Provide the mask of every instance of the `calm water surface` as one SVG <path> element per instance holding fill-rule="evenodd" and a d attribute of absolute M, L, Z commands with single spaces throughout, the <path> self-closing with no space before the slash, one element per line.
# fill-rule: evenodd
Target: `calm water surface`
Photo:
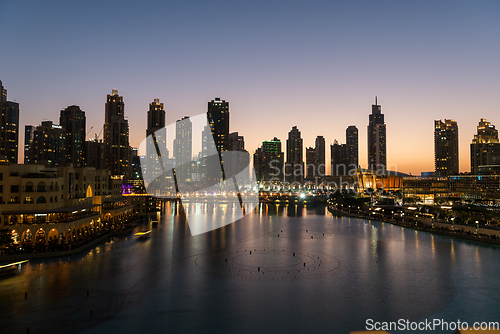
<path fill-rule="evenodd" d="M 199 332 L 209 333 L 302 332 L 346 333 L 365 329 L 366 320 L 383 321 L 438 319 L 449 321 L 499 321 L 499 307 L 500 248 L 443 237 L 373 221 L 333 216 L 323 207 L 306 207 L 262 205 L 256 211 L 235 223 L 214 231 L 192 237 L 188 225 L 176 211 L 175 204 L 166 205 L 157 227 L 151 227 L 148 221 L 141 223 L 135 231 L 153 229 L 148 239 L 140 240 L 132 235 L 112 238 L 98 246 L 75 256 L 55 259 L 33 260 L 18 275 L 0 278 L 0 327 L 4 333 L 25 333 L 29 326 L 30 333 Z M 201 217 L 214 214 L 215 209 L 232 216 L 233 206 L 191 205 L 186 210 Z"/>

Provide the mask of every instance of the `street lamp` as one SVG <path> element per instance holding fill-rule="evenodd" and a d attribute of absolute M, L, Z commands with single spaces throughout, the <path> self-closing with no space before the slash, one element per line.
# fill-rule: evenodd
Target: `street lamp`
<path fill-rule="evenodd" d="M 479 221 L 474 222 L 476 223 L 476 234 L 479 234 Z"/>

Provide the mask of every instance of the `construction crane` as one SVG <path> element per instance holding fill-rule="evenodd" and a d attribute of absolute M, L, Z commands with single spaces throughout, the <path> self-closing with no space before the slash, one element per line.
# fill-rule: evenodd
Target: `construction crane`
<path fill-rule="evenodd" d="M 89 130 L 86 135 L 86 137 L 87 139 L 90 132 L 93 128 L 93 125 Z"/>
<path fill-rule="evenodd" d="M 103 130 L 103 127 L 102 127 L 99 133 L 99 136 L 96 132 L 95 136 L 95 140 L 98 141 L 98 139 L 101 135 Z"/>

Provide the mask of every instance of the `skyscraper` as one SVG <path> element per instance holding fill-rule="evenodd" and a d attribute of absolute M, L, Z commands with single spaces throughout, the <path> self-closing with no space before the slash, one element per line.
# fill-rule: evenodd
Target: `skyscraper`
<path fill-rule="evenodd" d="M 164 159 L 168 159 L 168 151 L 166 141 L 166 127 L 165 129 L 166 115 L 163 103 L 160 103 L 158 98 L 155 98 L 153 102 L 149 104 L 149 109 L 147 113 L 147 123 L 146 136 L 153 136 L 153 141 L 156 146 L 147 145 L 146 162 L 145 170 L 149 173 L 153 173 L 155 175 L 159 175 L 163 172 L 159 169 L 162 163 L 158 160 L 160 159 L 156 150 L 157 148 L 160 152 L 160 155 L 167 155 L 162 158 Z M 151 168 L 155 168 L 157 170 L 148 170 Z"/>
<path fill-rule="evenodd" d="M 446 121 L 435 120 L 434 145 L 435 143 L 435 171 L 438 176 L 442 176 L 455 175 L 459 173 L 459 160 L 458 137 L 458 127 L 456 121 L 452 120 L 445 120 Z"/>
<path fill-rule="evenodd" d="M 471 152 L 471 174 L 478 174 L 479 166 L 494 165 L 500 165 L 500 145 L 498 136 L 498 132 L 492 124 L 485 119 L 481 119 L 477 128 L 477 133 L 474 137 L 470 146 Z"/>
<path fill-rule="evenodd" d="M 86 141 L 86 158 L 85 162 L 87 167 L 92 167 L 98 169 L 103 169 L 103 143 L 102 139 L 100 140 L 96 137 L 97 138 Z"/>
<path fill-rule="evenodd" d="M 315 168 L 317 176 L 321 178 L 325 177 L 326 173 L 325 166 L 325 140 L 323 136 L 317 136 L 315 143 L 315 160 L 316 166 Z"/>
<path fill-rule="evenodd" d="M 16 102 L 7 101 L 7 90 L 5 90 L 1 81 L 0 82 L 0 157 L 1 157 L 10 163 L 17 163 L 18 161 L 19 116 L 19 104 Z"/>
<path fill-rule="evenodd" d="M 164 127 L 165 127 L 166 118 L 166 114 L 164 108 L 164 104 L 159 102 L 159 98 L 155 98 L 153 102 L 149 104 L 149 109 L 147 115 L 147 126 L 146 137 L 152 134 L 156 131 Z"/>
<path fill-rule="evenodd" d="M 35 126 L 29 125 L 25 125 L 24 149 L 24 164 L 29 164 L 34 163 L 33 160 L 34 159 L 33 154 L 31 147 L 33 142 L 35 129 Z"/>
<path fill-rule="evenodd" d="M 216 147 L 219 152 L 228 150 L 229 142 L 229 103 L 219 98 L 215 98 L 215 100 L 208 102 L 208 107 L 207 116 L 209 124 L 211 128 L 212 133 Z"/>
<path fill-rule="evenodd" d="M 314 180 L 315 177 L 317 177 L 317 169 L 316 171 L 317 166 L 316 157 L 316 152 L 314 148 L 312 147 L 306 147 L 306 179 L 310 180 Z"/>
<path fill-rule="evenodd" d="M 300 131 L 298 129 L 295 125 L 288 134 L 287 144 L 286 161 L 286 166 L 285 170 L 287 182 L 291 183 L 295 182 L 302 183 L 304 179 L 303 149 L 303 142 Z"/>
<path fill-rule="evenodd" d="M 346 129 L 346 159 L 345 161 L 347 165 L 347 169 L 350 170 L 358 167 L 359 163 L 358 152 L 358 130 L 356 126 L 352 125 Z"/>
<path fill-rule="evenodd" d="M 129 129 L 128 122 L 124 117 L 124 106 L 123 97 L 118 95 L 118 91 L 113 89 L 112 94 L 107 96 L 107 101 L 105 105 L 104 141 L 103 148 L 104 168 L 111 170 L 112 175 L 125 175 L 126 179 L 130 174 L 130 158 Z"/>
<path fill-rule="evenodd" d="M 330 146 L 331 152 L 331 176 L 343 176 L 348 175 L 347 154 L 347 144 L 339 144 L 337 140 L 334 140 L 334 143 Z"/>
<path fill-rule="evenodd" d="M 33 159 L 30 163 L 37 164 L 45 164 L 49 166 L 63 166 L 67 164 L 66 141 L 65 132 L 62 126 L 54 124 L 52 121 L 43 121 L 41 125 L 37 126 L 34 132 L 33 140 L 30 148 Z"/>
<path fill-rule="evenodd" d="M 369 117 L 368 134 L 368 168 L 374 170 L 385 170 L 387 164 L 386 145 L 386 126 L 384 120 L 384 114 L 381 113 L 381 106 L 377 104 L 377 97 L 375 103 L 372 107 L 372 113 Z"/>
<path fill-rule="evenodd" d="M 81 110 L 79 106 L 73 105 L 63 110 L 60 111 L 60 124 L 63 128 L 65 132 L 66 146 L 67 162 L 72 164 L 76 167 L 81 167 L 85 166 L 86 152 L 86 119 L 85 112 Z"/>
<path fill-rule="evenodd" d="M 281 141 L 275 137 L 269 141 L 263 141 L 261 148 L 257 149 L 254 155 L 254 169 L 256 174 L 257 180 L 261 182 L 268 181 L 283 181 L 283 153 L 281 149 Z"/>
<path fill-rule="evenodd" d="M 245 150 L 244 145 L 244 138 L 243 136 L 239 136 L 238 132 L 234 132 L 229 134 L 229 141 L 228 150 L 231 151 L 243 151 Z"/>
<path fill-rule="evenodd" d="M 190 178 L 190 166 L 192 158 L 192 123 L 189 117 L 185 117 L 176 122 L 176 136 L 174 140 L 173 146 L 173 155 L 175 159 L 175 173 L 177 178 L 177 182 L 184 182 Z"/>

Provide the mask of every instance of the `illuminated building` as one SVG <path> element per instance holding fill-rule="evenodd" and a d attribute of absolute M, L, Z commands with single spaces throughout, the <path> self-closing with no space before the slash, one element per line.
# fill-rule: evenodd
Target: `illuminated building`
<path fill-rule="evenodd" d="M 145 168 L 150 173 L 157 175 L 163 174 L 160 169 L 162 163 L 160 159 L 169 159 L 168 154 L 166 132 L 165 124 L 166 120 L 166 114 L 164 108 L 164 104 L 159 102 L 159 98 L 155 98 L 153 102 L 149 104 L 149 109 L 147 113 L 147 123 L 146 136 L 153 136 L 153 141 L 156 145 L 147 145 Z M 161 155 L 159 156 L 156 150 L 157 147 Z M 157 170 L 150 171 L 150 168 L 153 168 Z M 140 162 L 139 167 L 140 169 Z"/>
<path fill-rule="evenodd" d="M 129 133 L 129 127 L 128 122 L 124 116 L 124 106 L 123 97 L 118 95 L 118 91 L 113 89 L 112 94 L 107 96 L 107 101 L 105 105 L 104 141 L 103 148 L 104 168 L 109 169 L 113 175 L 125 175 L 126 179 L 130 174 L 130 156 Z"/>
<path fill-rule="evenodd" d="M 229 175 L 235 175 L 249 166 L 250 162 L 250 157 L 249 153 L 245 150 L 244 137 L 239 135 L 237 131 L 229 134 L 229 144 L 228 151 L 229 159 L 226 159 L 225 172 L 229 171 Z M 239 153 L 231 153 L 233 152 L 241 152 Z"/>
<path fill-rule="evenodd" d="M 445 120 L 446 121 L 435 120 L 434 145 L 435 143 L 435 168 L 436 176 L 445 176 L 457 174 L 459 173 L 459 160 L 458 137 L 458 127 L 456 121 L 452 120 Z"/>
<path fill-rule="evenodd" d="M 368 134 L 367 132 L 368 140 L 368 169 L 376 170 L 385 169 L 387 165 L 386 142 L 386 126 L 384 120 L 384 114 L 381 113 L 381 106 L 377 104 L 377 97 L 374 105 L 372 105 L 372 113 L 369 117 Z"/>
<path fill-rule="evenodd" d="M 86 138 L 86 121 L 85 112 L 81 110 L 79 106 L 73 105 L 68 107 L 60 112 L 60 124 L 65 132 L 67 161 L 69 163 L 76 167 L 81 167 L 85 166 L 86 152 L 86 148 L 85 144 Z"/>
<path fill-rule="evenodd" d="M 111 225 L 130 221 L 136 214 L 133 204 L 130 199 L 122 197 L 122 190 L 121 179 L 111 176 L 109 170 L 97 170 L 93 168 L 55 167 L 48 168 L 44 165 L 36 164 L 26 164 L 22 165 L 0 165 L 0 186 L 3 190 L 0 202 L 0 229 L 11 229 L 15 244 L 24 245 L 42 245 L 65 244 L 87 240 L 104 228 L 111 228 Z"/>
<path fill-rule="evenodd" d="M 478 174 L 480 166 L 500 165 L 500 145 L 498 137 L 498 130 L 496 130 L 494 125 L 484 119 L 481 119 L 477 128 L 477 133 L 472 141 L 470 145 L 471 155 L 471 174 Z"/>
<path fill-rule="evenodd" d="M 347 165 L 349 170 L 353 168 L 357 168 L 359 166 L 358 149 L 358 130 L 356 126 L 352 125 L 346 129 L 346 157 L 345 161 Z"/>
<path fill-rule="evenodd" d="M 302 183 L 304 180 L 304 174 L 303 151 L 303 142 L 300 131 L 298 129 L 295 125 L 288 134 L 287 145 L 286 158 L 285 177 L 287 182 L 292 183 Z"/>
<path fill-rule="evenodd" d="M 62 126 L 54 124 L 52 121 L 43 121 L 40 125 L 35 128 L 33 139 L 30 149 L 30 155 L 33 159 L 28 163 L 35 164 L 44 164 L 48 166 L 62 166 L 67 165 L 67 158 L 66 145 L 67 147 L 65 132 Z"/>
<path fill-rule="evenodd" d="M 30 125 L 26 125 L 25 127 L 24 148 L 24 164 L 29 164 L 34 163 L 33 160 L 34 159 L 32 151 L 30 149 L 34 138 L 35 126 Z"/>
<path fill-rule="evenodd" d="M 18 161 L 19 115 L 19 104 L 16 102 L 7 101 L 7 92 L 4 88 L 0 80 L 0 113 L 1 111 L 0 120 L 0 156 L 2 156 L 10 163 L 16 164 Z"/>
<path fill-rule="evenodd" d="M 358 168 L 358 129 L 354 126 L 349 126 L 346 130 L 346 144 L 339 144 L 336 139 L 330 148 L 331 150 L 331 176 L 345 176 L 349 175 L 353 176 L 355 174 L 350 172 Z"/>
<path fill-rule="evenodd" d="M 284 155 L 281 149 L 281 141 L 276 137 L 269 141 L 263 141 L 261 148 L 257 149 L 254 155 L 254 168 L 257 179 L 257 181 L 263 182 L 270 181 L 283 181 L 283 157 Z"/>
<path fill-rule="evenodd" d="M 98 169 L 103 169 L 103 141 L 96 138 L 86 141 L 86 167 L 92 167 Z"/>
<path fill-rule="evenodd" d="M 306 149 L 306 179 L 309 180 L 313 180 L 315 179 L 313 178 L 317 176 L 316 167 L 316 153 L 314 148 L 313 147 L 309 147 L 307 148 Z"/>
<path fill-rule="evenodd" d="M 175 174 L 177 178 L 177 182 L 185 182 L 191 178 L 190 171 L 191 171 L 192 151 L 192 123 L 187 116 L 176 122 L 176 136 L 173 145 L 173 156 L 175 160 Z"/>
<path fill-rule="evenodd" d="M 207 116 L 209 125 L 210 125 L 216 148 L 219 152 L 223 151 L 227 151 L 229 146 L 229 103 L 224 100 L 220 100 L 220 98 L 216 98 L 208 103 L 208 107 Z"/>
<path fill-rule="evenodd" d="M 323 136 L 317 136 L 315 143 L 314 153 L 315 157 L 315 168 L 316 176 L 323 178 L 324 177 L 326 173 L 325 172 L 325 140 Z"/>

